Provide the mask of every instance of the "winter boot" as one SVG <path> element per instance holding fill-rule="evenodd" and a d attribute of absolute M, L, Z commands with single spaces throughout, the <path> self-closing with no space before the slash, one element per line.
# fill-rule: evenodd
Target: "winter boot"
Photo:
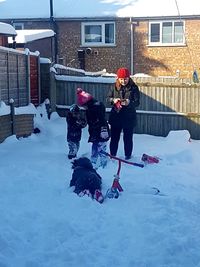
<path fill-rule="evenodd" d="M 100 190 L 96 189 L 94 195 L 94 199 L 100 203 L 103 203 L 104 199 L 102 192 Z"/>

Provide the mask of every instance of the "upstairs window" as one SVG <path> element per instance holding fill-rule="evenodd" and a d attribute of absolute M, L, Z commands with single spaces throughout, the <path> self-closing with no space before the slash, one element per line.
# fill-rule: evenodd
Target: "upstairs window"
<path fill-rule="evenodd" d="M 15 30 L 23 30 L 24 28 L 24 24 L 22 23 L 13 23 L 13 28 L 14 26 Z"/>
<path fill-rule="evenodd" d="M 163 21 L 159 22 L 150 22 L 149 27 L 149 44 L 152 45 L 172 45 L 185 44 L 184 31 L 184 22 L 180 21 Z"/>
<path fill-rule="evenodd" d="M 98 23 L 82 23 L 82 45 L 85 46 L 93 46 L 91 45 L 98 46 L 111 46 L 115 44 L 115 24 L 112 22 L 100 22 Z"/>

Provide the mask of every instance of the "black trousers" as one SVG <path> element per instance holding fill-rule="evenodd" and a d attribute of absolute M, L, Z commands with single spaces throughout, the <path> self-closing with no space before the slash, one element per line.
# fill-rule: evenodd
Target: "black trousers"
<path fill-rule="evenodd" d="M 125 157 L 130 157 L 132 153 L 133 147 L 133 128 L 127 128 L 111 126 L 111 136 L 110 147 L 110 151 L 111 155 L 116 156 L 118 148 L 119 141 L 120 139 L 120 135 L 123 129 L 123 135 L 124 149 Z"/>

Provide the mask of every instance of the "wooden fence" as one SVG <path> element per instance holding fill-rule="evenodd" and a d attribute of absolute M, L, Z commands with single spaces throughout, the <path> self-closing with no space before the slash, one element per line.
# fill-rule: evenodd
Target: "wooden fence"
<path fill-rule="evenodd" d="M 17 51 L 17 50 L 0 47 L 0 100 L 8 104 L 9 104 L 10 99 L 13 99 L 16 107 L 28 105 L 31 101 L 34 104 L 38 105 L 40 100 L 39 83 L 39 59 L 38 55 L 30 52 L 26 53 L 21 51 Z"/>
<path fill-rule="evenodd" d="M 190 133 L 193 139 L 200 139 L 200 85 L 187 80 L 156 78 L 147 78 L 133 78 L 140 88 L 141 96 L 141 103 L 137 111 L 138 115 L 138 124 L 136 130 L 135 128 L 136 133 L 144 134 L 148 134 L 160 136 L 165 136 L 172 130 L 183 130 L 187 129 Z M 99 100 L 105 103 L 108 113 L 110 107 L 106 99 L 109 89 L 113 86 L 115 79 L 113 78 L 104 78 L 100 77 L 96 78 L 92 77 L 80 77 L 61 75 L 56 75 L 52 72 L 50 97 L 53 110 L 56 108 L 60 115 L 65 115 L 68 106 L 76 102 L 76 88 L 80 87 L 90 93 Z"/>

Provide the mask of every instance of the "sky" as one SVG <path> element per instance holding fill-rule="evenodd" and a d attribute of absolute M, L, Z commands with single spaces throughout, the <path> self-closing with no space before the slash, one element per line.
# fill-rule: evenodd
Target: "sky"
<path fill-rule="evenodd" d="M 54 18 L 68 18 L 91 17 L 103 17 L 107 16 L 128 17 L 140 17 L 163 16 L 170 16 L 185 15 L 200 15 L 200 1 L 198 0 L 151 0 L 81 0 L 54 0 L 53 2 Z M 0 19 L 27 18 L 50 18 L 50 0 L 33 0 L 0 0 Z"/>
<path fill-rule="evenodd" d="M 141 157 L 143 153 L 159 157 L 159 163 L 146 165 L 141 168 L 122 163 L 120 175 L 120 183 L 124 190 L 117 199 L 107 199 L 101 204 L 87 196 L 78 197 L 69 186 L 72 173 L 71 164 L 67 157 L 68 151 L 66 139 L 66 121 L 53 112 L 49 121 L 43 105 L 37 108 L 32 105 L 15 110 L 19 114 L 25 112 L 35 113 L 34 126 L 40 128 L 41 133 L 18 139 L 14 136 L 8 137 L 0 146 L 0 212 L 1 216 L 0 225 L 0 267 L 7 267 L 118 267 L 200 267 L 200 226 L 199 222 L 200 208 L 200 164 L 200 140 L 190 140 L 190 133 L 186 130 L 169 132 L 168 136 L 161 137 L 139 134 L 134 134 L 134 152 L 131 161 L 141 163 Z M 108 165 L 103 170 L 100 166 L 97 171 L 102 177 L 102 189 L 103 195 L 110 188 L 118 168 L 118 162 L 114 160 L 108 160 Z M 91 144 L 87 142 L 88 136 L 88 129 L 84 128 L 78 157 L 83 156 L 90 157 Z M 124 158 L 122 136 L 118 152 L 119 157 Z M 0 114 L 6 114 L 8 107 L 1 102 L 0 109 Z M 153 187 L 159 188 L 160 194 L 155 196 Z"/>

